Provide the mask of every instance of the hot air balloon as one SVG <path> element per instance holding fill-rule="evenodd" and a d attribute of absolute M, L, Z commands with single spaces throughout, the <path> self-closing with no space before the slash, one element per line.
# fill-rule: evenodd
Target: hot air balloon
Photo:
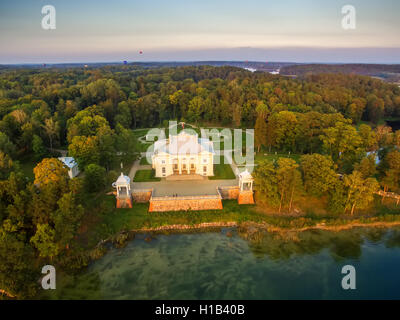
<path fill-rule="evenodd" d="M 139 54 L 143 54 L 143 51 L 141 50 L 140 49 Z"/>
<path fill-rule="evenodd" d="M 127 65 L 127 61 L 123 61 L 123 64 L 126 65 Z"/>

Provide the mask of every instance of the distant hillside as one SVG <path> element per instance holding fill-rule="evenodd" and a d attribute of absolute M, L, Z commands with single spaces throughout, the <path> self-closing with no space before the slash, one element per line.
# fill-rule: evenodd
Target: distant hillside
<path fill-rule="evenodd" d="M 279 70 L 284 67 L 287 66 L 295 65 L 295 63 L 285 62 L 270 62 L 248 61 L 167 61 L 163 62 L 149 61 L 145 62 L 133 61 L 127 61 L 127 66 L 135 66 L 146 69 L 150 68 L 171 67 L 194 66 L 202 66 L 206 65 L 216 67 L 225 66 L 229 66 L 243 68 L 254 69 L 257 71 L 271 72 Z M 32 68 L 81 68 L 85 66 L 89 68 L 99 68 L 107 66 L 120 66 L 125 63 L 121 61 L 119 62 L 89 63 L 65 63 L 43 64 L 31 64 L 9 65 L 0 65 L 0 70 L 3 69 L 7 70 L 11 69 Z"/>
<path fill-rule="evenodd" d="M 293 76 L 303 76 L 307 74 L 332 73 L 355 74 L 371 76 L 382 78 L 386 81 L 391 82 L 400 82 L 400 64 L 393 65 L 379 64 L 300 64 L 296 65 L 290 65 L 282 67 L 280 72 L 282 75 Z"/>

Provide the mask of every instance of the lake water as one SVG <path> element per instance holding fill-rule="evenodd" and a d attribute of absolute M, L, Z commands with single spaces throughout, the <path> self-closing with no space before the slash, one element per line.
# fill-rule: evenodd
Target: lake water
<path fill-rule="evenodd" d="M 213 232 L 169 235 L 156 235 L 152 241 L 147 242 L 144 235 L 138 235 L 122 249 L 112 249 L 102 258 L 96 261 L 83 273 L 74 277 L 62 277 L 58 282 L 58 289 L 52 292 L 52 298 L 69 299 L 359 299 L 400 299 L 400 229 L 354 229 L 337 233 L 324 231 L 310 231 L 297 234 L 284 234 L 257 232 L 250 234 L 234 229 L 224 229 Z M 343 290 L 341 286 L 341 268 L 348 264 L 354 265 L 357 272 L 357 290 Z"/>

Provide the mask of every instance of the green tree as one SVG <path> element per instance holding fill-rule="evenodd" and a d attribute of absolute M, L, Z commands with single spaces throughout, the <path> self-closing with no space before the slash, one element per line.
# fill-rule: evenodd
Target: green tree
<path fill-rule="evenodd" d="M 11 173 L 14 168 L 14 164 L 11 158 L 6 154 L 1 151 L 0 152 L 0 179 L 8 179 L 9 174 Z"/>
<path fill-rule="evenodd" d="M 59 125 L 60 124 L 52 119 L 54 118 L 48 118 L 50 119 L 45 119 L 45 123 L 43 126 L 45 132 L 49 139 L 50 147 L 51 151 L 53 151 L 53 139 L 58 137 L 60 128 Z"/>
<path fill-rule="evenodd" d="M 2 228 L 0 228 L 0 289 L 5 291 L 10 296 L 19 299 L 28 299 L 33 297 L 37 291 L 37 275 L 39 271 L 35 265 L 35 258 L 33 248 L 26 244 L 19 234 L 15 232 L 7 232 Z"/>
<path fill-rule="evenodd" d="M 320 197 L 328 192 L 334 188 L 337 177 L 335 170 L 335 165 L 330 157 L 317 154 L 313 154 L 311 155 L 305 155 L 301 157 L 301 168 L 303 175 L 305 190 L 311 195 Z"/>
<path fill-rule="evenodd" d="M 45 157 L 47 153 L 47 149 L 45 147 L 42 139 L 37 135 L 33 135 L 32 145 L 32 149 L 35 154 L 35 156 L 36 160 L 40 160 L 44 158 Z"/>
<path fill-rule="evenodd" d="M 55 230 L 47 224 L 38 224 L 35 235 L 30 240 L 35 247 L 39 252 L 39 256 L 43 258 L 48 258 L 53 259 L 53 257 L 57 256 L 59 252 L 59 248 L 55 240 L 56 236 L 55 234 Z"/>
<path fill-rule="evenodd" d="M 357 171 L 353 171 L 352 175 L 345 175 L 343 179 L 344 184 L 347 189 L 347 194 L 346 209 L 351 211 L 350 212 L 352 216 L 356 208 L 357 209 L 363 209 L 367 208 L 374 199 L 374 193 L 379 190 L 379 185 L 375 178 L 370 178 L 364 179 L 361 173 Z"/>
<path fill-rule="evenodd" d="M 285 204 L 289 204 L 289 211 L 291 211 L 294 196 L 299 193 L 302 187 L 302 183 L 301 174 L 298 169 L 299 165 L 292 159 L 286 158 L 280 158 L 277 163 L 278 165 L 276 173 L 278 190 L 280 197 L 279 213 Z"/>
<path fill-rule="evenodd" d="M 100 160 L 100 155 L 99 142 L 97 136 L 91 136 L 87 137 L 83 136 L 75 136 L 72 141 L 68 148 L 69 154 L 76 159 L 81 170 L 91 163 L 98 164 Z"/>
<path fill-rule="evenodd" d="M 83 216 L 84 210 L 82 205 L 78 204 L 76 197 L 72 191 L 63 195 L 58 202 L 58 209 L 53 213 L 52 217 L 53 223 L 54 221 L 55 240 L 57 243 L 59 248 L 69 248 L 69 245 L 77 233 L 79 227 Z"/>
<path fill-rule="evenodd" d="M 387 164 L 387 168 L 384 173 L 381 183 L 383 186 L 385 192 L 389 190 L 395 192 L 400 192 L 400 153 L 397 149 L 388 153 L 384 159 Z M 384 199 L 382 197 L 382 202 Z"/>
<path fill-rule="evenodd" d="M 275 164 L 269 161 L 264 161 L 257 166 L 254 173 L 255 184 L 257 191 L 256 195 L 259 200 L 264 203 L 273 207 L 279 206 L 280 200 L 278 190 L 276 171 Z"/>
<path fill-rule="evenodd" d="M 360 157 L 361 154 L 366 150 L 361 147 L 363 142 L 360 136 L 355 128 L 351 125 L 347 123 L 341 122 L 337 122 L 335 126 L 323 130 L 324 133 L 320 136 L 325 150 L 332 158 L 336 162 L 343 166 L 347 161 L 351 164 Z"/>
<path fill-rule="evenodd" d="M 0 133 L 0 151 L 1 151 L 6 154 L 7 154 L 12 157 L 15 153 L 16 149 L 15 145 L 13 144 L 5 133 L 1 132 Z"/>
<path fill-rule="evenodd" d="M 106 172 L 104 168 L 96 164 L 89 164 L 85 169 L 85 176 L 84 181 L 85 189 L 89 192 L 94 192 L 99 191 L 103 189 L 105 185 Z"/>
<path fill-rule="evenodd" d="M 361 160 L 361 162 L 355 165 L 354 169 L 362 174 L 363 178 L 373 177 L 376 173 L 376 162 L 375 155 L 371 154 Z"/>

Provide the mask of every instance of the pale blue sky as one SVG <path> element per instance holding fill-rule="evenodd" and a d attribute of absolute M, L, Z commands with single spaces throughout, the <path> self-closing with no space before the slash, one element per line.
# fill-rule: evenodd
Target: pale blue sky
<path fill-rule="evenodd" d="M 0 0 L 0 63 L 83 62 L 112 61 L 229 60 L 284 61 L 309 62 L 367 62 L 400 63 L 400 38 L 398 34 L 400 29 L 400 0 L 282 0 L 278 1 L 260 0 L 141 0 L 85 0 Z M 354 5 L 357 11 L 357 29 L 348 31 L 341 28 L 341 7 L 346 4 Z M 47 31 L 41 28 L 41 7 L 49 3 L 56 8 L 56 30 Z"/>

